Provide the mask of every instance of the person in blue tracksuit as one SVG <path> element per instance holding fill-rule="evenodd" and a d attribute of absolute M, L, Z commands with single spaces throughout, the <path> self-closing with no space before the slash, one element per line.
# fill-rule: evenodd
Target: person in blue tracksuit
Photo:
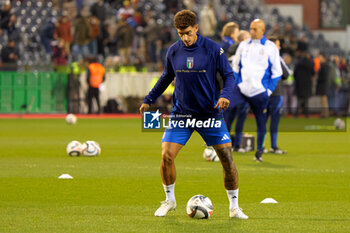
<path fill-rule="evenodd" d="M 174 16 L 174 25 L 181 40 L 177 41 L 168 49 L 163 73 L 153 88 L 145 98 L 139 112 L 143 115 L 176 77 L 173 99 L 173 108 L 170 116 L 171 122 L 171 127 L 166 129 L 163 136 L 162 143 L 161 175 L 166 199 L 156 211 L 154 215 L 160 217 L 166 216 L 168 212 L 176 208 L 176 203 L 174 191 L 176 172 L 174 161 L 179 152 L 189 139 L 195 129 L 209 146 L 213 146 L 220 159 L 224 173 L 224 184 L 230 204 L 229 211 L 230 217 L 242 219 L 248 218 L 238 206 L 238 173 L 232 158 L 230 137 L 223 119 L 222 110 L 226 110 L 230 103 L 234 81 L 233 72 L 222 48 L 214 42 L 198 34 L 198 26 L 195 13 L 189 10 L 182 10 Z M 217 93 L 216 82 L 216 75 L 218 71 L 223 78 L 225 84 L 221 93 Z M 205 126 L 205 122 L 214 121 L 215 125 Z"/>
<path fill-rule="evenodd" d="M 233 68 L 236 86 L 234 86 L 234 91 L 232 99 L 235 106 L 247 100 L 255 116 L 257 127 L 257 149 L 254 159 L 259 162 L 262 162 L 263 144 L 266 131 L 267 108 L 268 98 L 275 89 L 277 84 L 281 77 L 282 73 L 282 69 L 280 65 L 280 59 L 279 52 L 275 44 L 269 40 L 264 36 L 265 28 L 265 23 L 260 19 L 255 19 L 250 25 L 251 40 L 247 40 L 240 43 L 233 61 Z"/>
<path fill-rule="evenodd" d="M 271 147 L 268 151 L 269 153 L 280 154 L 285 154 L 288 152 L 287 151 L 280 149 L 277 145 L 278 126 L 279 124 L 282 113 L 283 99 L 283 90 L 282 81 L 279 81 L 276 87 L 276 88 L 269 98 L 268 102 L 267 111 L 267 115 L 271 117 L 270 120 L 270 133 Z M 280 57 L 282 72 L 282 80 L 286 80 L 288 77 L 290 73 L 289 69 L 285 63 L 282 57 Z M 268 39 L 275 43 L 276 47 L 277 45 L 278 50 L 280 50 L 280 41 L 275 37 L 271 37 Z"/>
<path fill-rule="evenodd" d="M 239 26 L 234 22 L 229 22 L 224 25 L 224 26 L 221 33 L 222 40 L 220 43 L 221 49 L 222 47 L 227 57 L 229 58 L 228 51 L 230 47 L 237 43 L 238 39 L 239 30 Z"/>
<path fill-rule="evenodd" d="M 241 143 L 243 129 L 245 120 L 249 110 L 249 106 L 248 102 L 245 102 L 235 106 L 230 105 L 226 111 L 224 113 L 224 119 L 227 126 L 229 132 L 231 132 L 231 127 L 234 120 L 237 115 L 237 117 L 235 127 L 235 135 L 233 145 L 233 151 L 234 151 L 243 153 L 247 151 L 245 149 L 240 147 Z M 239 43 L 245 40 L 250 39 L 250 34 L 246 31 L 242 31 L 238 34 L 237 39 L 237 41 L 239 46 Z M 227 49 L 232 51 L 229 51 L 226 52 L 224 53 L 234 56 L 236 52 L 238 45 L 235 49 L 231 49 L 232 47 L 232 46 Z"/>

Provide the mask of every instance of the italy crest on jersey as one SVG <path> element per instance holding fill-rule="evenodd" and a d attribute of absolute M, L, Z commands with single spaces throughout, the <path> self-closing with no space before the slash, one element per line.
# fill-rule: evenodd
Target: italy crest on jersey
<path fill-rule="evenodd" d="M 194 58 L 192 57 L 187 57 L 187 67 L 188 69 L 192 69 L 194 65 Z"/>

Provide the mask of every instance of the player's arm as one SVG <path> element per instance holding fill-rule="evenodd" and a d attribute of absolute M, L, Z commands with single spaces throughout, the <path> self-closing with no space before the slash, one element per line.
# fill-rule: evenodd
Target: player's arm
<path fill-rule="evenodd" d="M 148 110 L 151 104 L 155 102 L 158 97 L 164 92 L 174 79 L 175 77 L 175 73 L 173 69 L 170 61 L 167 54 L 166 60 L 166 64 L 163 72 L 161 76 L 155 85 L 149 93 L 144 99 L 143 103 L 140 108 L 139 110 L 142 115 L 144 113 L 143 112 Z"/>
<path fill-rule="evenodd" d="M 229 63 L 225 54 L 224 53 L 222 48 L 221 47 L 219 53 L 218 51 L 217 64 L 217 69 L 221 75 L 223 79 L 224 83 L 224 86 L 219 99 L 215 107 L 215 108 L 219 108 L 219 112 L 222 109 L 226 110 L 228 107 L 230 103 L 231 97 L 233 91 L 234 83 L 234 78 L 232 69 Z"/>
<path fill-rule="evenodd" d="M 271 94 L 275 89 L 279 80 L 281 79 L 282 73 L 281 61 L 278 49 L 277 48 L 274 44 L 271 44 L 270 51 L 269 61 L 271 62 L 271 79 L 270 84 L 267 90 L 269 96 Z"/>
<path fill-rule="evenodd" d="M 290 71 L 288 67 L 282 58 L 280 58 L 281 62 L 282 74 L 282 80 L 286 80 L 289 76 L 290 75 Z"/>
<path fill-rule="evenodd" d="M 241 73 L 240 68 L 241 70 L 241 58 L 243 43 L 240 43 L 237 49 L 236 53 L 232 62 L 232 67 L 234 75 L 235 80 L 234 80 L 236 84 L 240 83 L 242 80 Z"/>

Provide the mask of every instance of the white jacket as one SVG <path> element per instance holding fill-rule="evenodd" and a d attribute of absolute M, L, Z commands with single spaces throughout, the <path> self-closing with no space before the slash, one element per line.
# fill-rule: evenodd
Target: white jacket
<path fill-rule="evenodd" d="M 233 68 L 235 79 L 235 81 L 240 89 L 241 93 L 248 97 L 252 97 L 267 91 L 269 96 L 275 89 L 278 82 L 282 75 L 282 71 L 279 52 L 276 46 L 272 41 L 268 40 L 263 35 L 263 38 L 259 40 L 246 40 L 240 43 L 233 61 Z"/>

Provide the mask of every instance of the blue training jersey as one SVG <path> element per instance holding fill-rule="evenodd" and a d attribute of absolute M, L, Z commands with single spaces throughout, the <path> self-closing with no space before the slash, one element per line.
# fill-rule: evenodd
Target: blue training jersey
<path fill-rule="evenodd" d="M 152 104 L 159 97 L 176 77 L 175 88 L 173 96 L 173 114 L 182 114 L 191 115 L 194 117 L 214 117 L 221 118 L 223 113 L 214 108 L 220 96 L 231 100 L 231 93 L 233 92 L 234 80 L 233 72 L 222 48 L 214 42 L 204 37 L 198 35 L 197 41 L 192 45 L 188 47 L 180 40 L 176 42 L 168 49 L 164 71 L 156 84 L 145 98 L 143 103 Z M 216 83 L 216 76 L 218 71 L 224 79 L 224 87 L 221 94 L 217 92 Z"/>

